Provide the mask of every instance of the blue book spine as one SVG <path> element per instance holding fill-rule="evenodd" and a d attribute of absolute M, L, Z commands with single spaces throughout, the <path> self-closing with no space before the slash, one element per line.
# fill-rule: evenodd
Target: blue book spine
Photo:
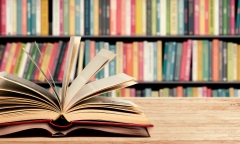
<path fill-rule="evenodd" d="M 184 35 L 184 0 L 178 0 L 178 34 L 180 35 Z"/>
<path fill-rule="evenodd" d="M 115 58 L 109 62 L 109 76 L 112 76 L 116 74 L 116 58 Z M 110 45 L 109 48 L 109 50 L 115 53 L 116 53 L 116 49 L 115 45 Z"/>
<path fill-rule="evenodd" d="M 32 5 L 31 11 L 32 19 L 31 20 L 32 26 L 31 33 L 32 35 L 36 35 L 36 0 L 32 0 L 32 4 L 31 7 Z"/>
<path fill-rule="evenodd" d="M 80 0 L 75 0 L 75 33 L 76 35 L 80 35 Z"/>
<path fill-rule="evenodd" d="M 171 46 L 172 44 L 171 49 L 172 47 L 171 54 L 170 69 L 170 76 L 169 80 L 172 81 L 174 80 L 174 72 L 175 68 L 174 70 L 175 66 L 174 68 L 175 63 L 175 59 L 176 55 L 175 57 L 176 51 L 176 42 L 172 42 Z"/>
<path fill-rule="evenodd" d="M 153 80 L 156 81 L 157 81 L 157 43 L 155 42 L 153 42 L 153 57 L 154 55 L 153 60 L 154 64 L 153 71 Z"/>
<path fill-rule="evenodd" d="M 90 0 L 90 35 L 93 35 L 94 34 L 93 29 L 94 31 L 94 25 L 93 27 L 94 23 L 94 3 L 93 5 L 94 1 L 93 3 L 94 0 Z"/>
<path fill-rule="evenodd" d="M 17 0 L 17 35 L 21 35 L 22 33 L 22 0 Z"/>
<path fill-rule="evenodd" d="M 32 8 L 31 4 L 32 0 L 28 0 L 27 3 L 27 35 L 31 35 L 31 28 L 32 30 L 31 25 L 31 8 Z"/>
<path fill-rule="evenodd" d="M 144 93 L 144 97 L 150 97 L 152 94 L 152 89 L 150 88 L 145 88 Z"/>
<path fill-rule="evenodd" d="M 164 51 L 164 55 L 163 64 L 162 75 L 163 81 L 167 81 L 166 74 L 167 65 L 167 61 L 168 47 L 169 43 L 167 41 L 165 44 Z"/>
<path fill-rule="evenodd" d="M 170 42 L 168 46 L 167 59 L 166 75 L 166 80 L 169 81 L 170 81 L 170 73 L 171 65 L 171 61 L 172 55 L 171 57 L 172 53 L 172 42 Z"/>
<path fill-rule="evenodd" d="M 100 76 L 100 79 L 104 78 L 104 69 L 103 69 L 99 71 L 100 75 L 99 73 Z M 104 42 L 103 41 L 99 42 L 100 49 L 99 47 L 100 51 L 102 47 L 103 49 L 104 47 Z"/>
<path fill-rule="evenodd" d="M 238 90 L 234 88 L 234 97 L 238 97 Z"/>
<path fill-rule="evenodd" d="M 175 66 L 174 71 L 175 69 L 174 76 L 174 80 L 178 81 L 179 79 L 180 81 L 180 69 L 181 63 L 182 49 L 182 43 L 177 43 L 176 53 Z"/>
<path fill-rule="evenodd" d="M 226 89 L 226 97 L 229 97 L 229 89 Z"/>
<path fill-rule="evenodd" d="M 160 35 L 160 0 L 156 0 L 157 5 L 156 16 L 157 17 L 156 20 L 156 34 L 159 35 Z"/>
<path fill-rule="evenodd" d="M 100 43 L 99 42 L 95 42 L 95 53 L 97 54 L 100 50 Z M 95 78 L 96 76 L 96 79 L 100 79 L 100 71 L 96 74 Z"/>
<path fill-rule="evenodd" d="M 84 53 L 85 61 L 84 59 L 85 63 L 85 67 L 84 65 L 85 68 L 90 61 L 90 40 L 85 40 L 85 55 Z"/>
<path fill-rule="evenodd" d="M 207 40 L 203 40 L 203 59 L 202 57 L 203 61 L 203 79 L 204 81 L 208 81 L 209 79 L 209 74 L 208 67 L 209 69 L 208 63 L 209 65 L 208 58 L 209 58 L 208 53 L 209 52 L 208 49 L 208 45 L 209 45 Z"/>
<path fill-rule="evenodd" d="M 84 3 L 84 31 L 85 35 L 90 35 L 90 0 L 85 0 Z"/>
<path fill-rule="evenodd" d="M 217 92 L 218 97 L 223 97 L 223 93 L 222 92 L 223 90 L 222 89 L 218 89 Z"/>

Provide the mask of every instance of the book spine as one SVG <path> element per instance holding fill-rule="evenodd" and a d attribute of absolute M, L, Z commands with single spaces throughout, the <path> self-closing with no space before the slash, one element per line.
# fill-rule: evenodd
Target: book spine
<path fill-rule="evenodd" d="M 231 0 L 228 0 L 227 3 L 227 35 L 230 35 L 231 27 Z"/>
<path fill-rule="evenodd" d="M 223 81 L 227 81 L 227 43 L 225 42 L 223 42 Z"/>
<path fill-rule="evenodd" d="M 63 55 L 63 60 L 61 66 L 60 71 L 57 78 L 58 81 L 62 81 L 63 80 L 64 70 L 66 63 L 67 52 L 69 47 L 69 41 L 66 45 L 66 47 L 64 51 L 65 51 Z"/>
<path fill-rule="evenodd" d="M 84 14 L 85 10 L 84 9 L 84 5 L 85 1 L 84 0 L 80 0 L 80 35 L 84 35 L 84 23 L 85 19 L 84 18 Z M 98 7 L 97 10 L 99 11 L 95 14 L 98 15 L 97 18 L 99 18 L 99 16 L 98 12 L 99 13 L 100 9 L 100 0 L 96 0 L 98 1 Z M 96 27 L 98 27 L 97 29 L 99 30 L 99 26 L 96 24 Z M 98 19 L 98 21 L 96 22 L 100 23 L 100 19 Z M 99 36 L 99 32 L 98 30 L 98 34 Z"/>
<path fill-rule="evenodd" d="M 143 42 L 138 42 L 138 79 L 139 81 L 143 81 L 143 74 L 144 76 L 143 71 L 143 60 L 144 62 L 143 55 Z"/>
<path fill-rule="evenodd" d="M 156 35 L 160 35 L 160 0 L 156 0 Z M 183 7 L 182 10 L 183 12 Z"/>
<path fill-rule="evenodd" d="M 235 35 L 235 0 L 231 0 L 231 7 L 230 5 L 231 9 L 231 19 L 230 17 L 231 21 L 231 29 L 230 33 L 231 35 Z"/>
<path fill-rule="evenodd" d="M 146 27 L 147 29 L 146 24 L 146 18 L 147 20 L 146 15 L 146 10 L 147 12 L 146 7 L 146 0 L 142 0 L 142 10 L 141 8 L 142 15 L 142 19 L 141 24 L 142 22 L 142 35 L 146 35 Z M 166 10 L 166 7 L 165 8 Z M 126 16 L 126 13 L 125 14 Z M 162 27 L 162 24 L 161 25 Z M 161 30 L 160 31 L 161 33 Z"/>
<path fill-rule="evenodd" d="M 209 20 L 209 24 L 207 24 L 207 27 L 209 27 L 209 34 L 212 35 L 214 34 L 214 0 L 210 0 L 207 2 L 209 5 L 209 14 L 208 18 Z"/>
<path fill-rule="evenodd" d="M 17 61 L 18 58 L 20 54 L 20 48 L 21 44 L 22 43 L 18 42 L 16 47 L 15 48 L 13 55 L 13 57 L 12 61 L 10 65 L 11 65 L 10 68 L 10 73 L 16 75 L 14 71 L 15 67 L 17 67 L 18 62 Z"/>
<path fill-rule="evenodd" d="M 48 15 L 48 4 L 49 6 L 48 0 L 41 0 L 41 35 L 45 36 L 48 35 L 49 35 L 49 31 L 47 30 L 49 30 Z M 60 9 L 60 13 L 62 14 L 62 9 Z M 61 21 L 61 16 L 60 19 Z"/>
<path fill-rule="evenodd" d="M 167 1 L 167 5 L 166 16 L 166 34 L 169 35 L 170 35 L 170 1 L 169 0 L 165 0 Z M 186 1 L 188 0 L 184 0 Z M 148 18 L 148 14 L 147 17 Z M 185 16 L 187 16 L 186 14 Z M 148 23 L 148 19 L 147 20 Z"/>
<path fill-rule="evenodd" d="M 227 0 L 223 0 L 223 35 L 227 35 Z"/>
<path fill-rule="evenodd" d="M 116 6 L 117 8 L 117 1 L 115 0 L 111 0 L 110 5 L 110 35 L 116 35 L 117 34 L 116 29 L 117 29 L 116 26 L 120 24 L 117 24 L 116 18 L 118 18 L 116 16 L 117 10 Z"/>
<path fill-rule="evenodd" d="M 240 63 L 240 57 L 239 59 L 240 53 L 240 45 L 238 45 L 237 48 L 237 73 L 238 71 L 237 76 L 237 81 L 240 81 L 240 65 L 239 67 Z"/>
<path fill-rule="evenodd" d="M 219 0 L 219 35 L 222 35 L 223 33 L 223 0 Z"/>
<path fill-rule="evenodd" d="M 94 35 L 96 36 L 100 34 L 98 32 L 99 28 L 98 30 L 99 17 L 98 13 L 99 9 L 99 0 L 94 0 L 94 24 L 95 22 L 94 27 Z M 80 30 L 80 29 L 81 23 L 80 25 L 81 22 L 79 17 L 79 32 Z M 80 13 L 80 9 L 79 12 L 79 16 L 81 17 Z M 80 33 L 78 34 L 82 35 Z"/>
<path fill-rule="evenodd" d="M 208 54 L 208 42 L 209 41 L 205 40 L 203 42 L 203 48 L 202 46 L 203 50 L 203 60 L 202 58 L 203 62 L 203 81 L 208 81 L 209 80 L 208 75 L 208 70 L 209 72 L 208 67 L 209 69 L 208 62 L 208 57 L 209 59 Z"/>
<path fill-rule="evenodd" d="M 110 35 L 110 16 L 109 12 L 110 6 L 110 0 L 106 0 L 106 24 L 105 22 L 106 26 L 105 25 L 106 29 L 106 35 Z"/>
<path fill-rule="evenodd" d="M 121 17 L 122 19 L 121 15 L 122 11 L 121 10 L 122 6 L 121 8 L 122 4 L 121 6 L 121 1 L 116 1 L 116 6 L 118 6 L 116 9 L 116 17 L 115 15 L 116 19 L 116 23 L 115 21 L 116 25 L 116 31 L 117 35 L 121 35 Z M 136 2 L 137 4 L 137 1 Z"/>
<path fill-rule="evenodd" d="M 31 16 L 32 14 L 31 19 L 31 23 L 32 25 L 31 26 L 32 30 L 31 28 L 31 33 L 32 35 L 36 35 L 36 0 L 32 0 L 32 2 L 31 7 L 32 5 L 31 10 Z"/>
<path fill-rule="evenodd" d="M 80 0 L 75 0 L 75 35 L 80 35 Z"/>
<path fill-rule="evenodd" d="M 1 0 L 1 35 L 6 35 L 6 0 Z"/>
<path fill-rule="evenodd" d="M 162 81 L 162 41 L 158 40 L 160 41 L 157 41 L 157 60 L 156 58 L 157 64 L 157 81 Z"/>
<path fill-rule="evenodd" d="M 19 73 L 18 71 L 18 76 L 23 78 L 24 70 L 26 69 L 27 61 L 28 57 L 26 53 L 23 52 L 22 61 L 20 64 Z M 26 46 L 24 43 L 23 46 L 25 45 L 26 48 L 26 50 L 29 54 L 31 46 L 30 43 L 27 43 Z"/>
<path fill-rule="evenodd" d="M 125 23 L 126 17 L 126 9 L 125 4 L 126 6 L 126 0 L 121 0 L 121 4 L 120 2 L 121 6 L 121 11 L 120 12 L 121 18 L 119 19 L 121 19 L 120 23 L 121 23 L 120 35 L 126 35 L 126 23 L 125 25 L 126 21 Z M 141 12 L 143 13 L 144 12 L 140 11 Z M 143 21 L 139 22 L 142 23 L 142 22 Z M 143 15 L 142 16 L 143 18 Z"/>
<path fill-rule="evenodd" d="M 24 63 L 26 63 L 25 66 L 22 76 L 22 78 L 25 78 L 26 80 L 26 76 L 28 71 L 29 65 L 31 60 L 28 58 L 27 57 L 27 61 Z M 25 47 L 29 47 L 29 55 L 32 56 L 33 50 L 33 44 L 31 43 L 27 43 L 27 46 Z"/>
<path fill-rule="evenodd" d="M 5 46 L 4 45 L 0 45 L 0 63 L 2 61 L 5 48 Z"/>
<path fill-rule="evenodd" d="M 40 35 L 41 31 L 41 1 L 40 0 L 36 0 L 36 35 Z"/>
<path fill-rule="evenodd" d="M 22 0 L 17 0 L 17 7 L 16 5 L 17 13 L 17 26 L 16 24 L 17 32 L 16 33 L 17 35 L 21 35 L 22 33 Z"/>
<path fill-rule="evenodd" d="M 116 74 L 116 59 L 115 59 L 109 62 L 109 76 L 112 76 Z M 115 53 L 116 53 L 116 49 L 115 45 L 110 45 L 109 48 L 109 50 Z"/>
<path fill-rule="evenodd" d="M 84 15 L 84 31 L 85 35 L 90 35 L 90 26 L 89 28 L 90 24 L 90 0 L 85 0 L 84 3 L 84 7 L 85 5 L 84 10 L 85 8 Z M 102 11 L 103 13 L 103 8 Z"/>
<path fill-rule="evenodd" d="M 209 77 L 209 81 L 212 81 L 212 43 L 210 40 L 208 47 L 208 51 L 209 55 L 207 56 L 209 56 L 208 60 L 210 61 L 208 61 L 209 69 L 208 67 L 209 71 L 208 69 L 209 74 L 208 77 Z"/>
<path fill-rule="evenodd" d="M 129 36 L 131 35 L 131 1 L 130 0 L 126 0 L 126 7 L 125 5 L 126 9 L 126 35 Z"/>
<path fill-rule="evenodd" d="M 186 67 L 184 68 L 186 68 L 185 72 L 185 76 L 184 80 L 187 81 L 191 80 L 190 79 L 190 72 L 191 58 L 192 54 L 191 56 L 192 52 L 192 40 L 188 40 L 187 45 L 186 61 Z"/>
<path fill-rule="evenodd" d="M 151 27 L 152 27 L 151 35 L 156 35 L 156 0 L 152 0 L 152 4 L 151 15 L 152 19 L 151 17 L 152 22 L 151 25 L 152 23 Z"/>
<path fill-rule="evenodd" d="M 222 65 L 223 61 L 223 42 L 221 41 L 219 41 L 219 81 L 222 81 L 223 79 L 223 67 L 222 69 L 223 63 Z"/>
<path fill-rule="evenodd" d="M 58 75 L 60 71 L 61 65 L 63 61 L 64 53 L 67 46 L 68 45 L 64 42 L 62 45 L 62 48 L 61 46 L 59 57 L 56 68 L 54 75 L 54 80 L 57 80 L 58 79 Z"/>
<path fill-rule="evenodd" d="M 239 29 L 238 31 L 239 27 L 240 13 L 240 4 L 239 0 L 238 1 L 238 3 L 236 17 L 237 17 L 236 20 L 236 25 L 235 23 L 236 27 L 235 34 L 238 35 L 239 33 Z"/>
<path fill-rule="evenodd" d="M 214 3 L 214 35 L 219 35 L 219 0 L 215 0 Z"/>
<path fill-rule="evenodd" d="M 185 80 L 185 71 L 186 67 L 185 69 L 186 63 L 187 49 L 187 42 L 183 42 L 183 47 L 181 61 L 180 76 L 180 80 L 183 81 Z"/>
<path fill-rule="evenodd" d="M 189 13 L 188 11 L 189 22 L 187 23 L 189 23 L 188 27 L 189 31 L 189 34 L 192 35 L 194 34 L 194 1 L 193 0 L 189 0 L 188 3 L 188 7 Z"/>
<path fill-rule="evenodd" d="M 197 45 L 198 49 L 198 52 L 197 50 L 198 56 L 197 55 L 198 59 L 197 61 L 198 63 L 198 68 L 197 66 L 198 71 L 197 75 L 198 73 L 198 81 L 202 81 L 203 80 L 202 67 L 202 61 L 203 53 L 202 46 L 202 42 L 200 39 L 198 42 L 198 47 Z"/>
<path fill-rule="evenodd" d="M 12 18 L 11 16 L 12 20 L 12 35 L 16 35 L 17 33 L 17 19 L 18 15 L 17 10 L 17 0 L 12 0 L 12 5 L 13 3 L 12 7 L 11 12 L 12 10 L 12 16 L 11 14 Z"/>
<path fill-rule="evenodd" d="M 94 33 L 94 25 L 93 27 L 94 19 L 94 5 L 93 7 L 94 3 L 93 5 L 94 1 L 95 0 L 90 0 L 90 35 L 93 35 Z M 107 1 L 108 0 L 106 0 L 106 1 Z"/>
<path fill-rule="evenodd" d="M 184 0 L 178 0 L 178 34 L 180 35 L 184 35 Z"/>
<path fill-rule="evenodd" d="M 151 25 L 152 21 L 151 18 L 152 20 L 151 11 L 152 11 L 151 8 L 152 10 L 151 0 L 147 0 L 146 2 L 147 6 L 146 10 L 147 8 L 147 14 L 146 15 L 147 19 L 146 24 L 147 22 L 146 26 L 147 24 L 146 33 L 147 35 L 151 35 L 152 29 L 152 23 Z"/>
<path fill-rule="evenodd" d="M 180 70 L 181 62 L 182 48 L 182 43 L 177 43 L 176 56 L 175 65 L 174 80 L 179 81 L 180 79 Z"/>
<path fill-rule="evenodd" d="M 149 61 L 148 54 L 148 42 L 146 41 L 144 41 L 143 52 L 143 61 L 144 73 L 143 71 L 144 75 L 143 77 L 145 82 L 146 81 L 148 80 L 148 73 L 149 75 L 148 70 L 148 59 Z"/>
<path fill-rule="evenodd" d="M 187 35 L 188 35 L 188 20 L 189 22 L 188 17 L 188 0 L 184 0 L 184 34 Z"/>
<path fill-rule="evenodd" d="M 50 71 L 53 77 L 54 75 L 54 74 L 56 71 L 58 61 L 60 58 L 60 52 L 64 50 L 62 50 L 63 41 L 59 41 L 57 49 L 55 55 L 56 53 L 55 59 L 54 57 L 54 61 L 52 65 L 53 66 L 49 66 L 52 67 L 52 70 Z"/>
<path fill-rule="evenodd" d="M 194 35 L 199 35 L 199 8 L 200 10 L 199 5 L 199 0 L 195 0 L 194 3 Z"/>
<path fill-rule="evenodd" d="M 102 2 L 103 8 L 102 6 L 103 15 L 102 28 L 103 35 L 106 35 L 106 21 L 107 23 L 106 18 L 106 0 L 103 0 L 103 4 Z"/>
<path fill-rule="evenodd" d="M 172 49 L 171 60 L 170 65 L 171 63 L 170 70 L 170 76 L 169 80 L 172 81 L 174 80 L 174 67 L 175 63 L 176 59 L 175 61 L 176 55 L 176 42 L 173 42 L 172 45 Z"/>
<path fill-rule="evenodd" d="M 205 34 L 207 35 L 211 34 L 209 32 L 210 27 L 209 26 L 209 12 L 210 14 L 209 9 L 209 0 L 205 0 Z"/>
<path fill-rule="evenodd" d="M 233 46 L 234 51 L 233 54 L 233 81 L 237 81 L 237 44 L 234 43 Z"/>
<path fill-rule="evenodd" d="M 233 65 L 233 46 L 232 48 L 233 43 L 229 43 L 231 42 L 227 43 L 227 81 L 233 81 L 233 69 L 232 71 Z"/>
<path fill-rule="evenodd" d="M 12 18 L 12 14 L 13 0 L 6 0 L 6 35 L 12 35 L 12 20 L 13 22 Z"/>
<path fill-rule="evenodd" d="M 167 59 L 166 74 L 166 80 L 169 81 L 170 81 L 171 66 L 172 56 L 173 58 L 172 54 L 172 51 L 173 47 L 172 49 L 173 46 L 171 41 L 168 45 Z"/>
<path fill-rule="evenodd" d="M 133 42 L 133 76 L 137 81 L 138 79 L 138 42 Z"/>
<path fill-rule="evenodd" d="M 163 60 L 163 64 L 162 77 L 163 80 L 166 81 L 166 72 L 167 62 L 167 58 L 168 54 L 167 56 L 169 42 L 165 42 L 164 51 Z"/>
<path fill-rule="evenodd" d="M 173 35 L 177 35 L 178 30 L 177 29 L 178 21 L 177 21 L 178 19 L 177 14 L 177 10 L 178 6 L 177 8 L 178 5 L 177 0 L 171 0 L 170 3 L 170 28 L 171 26 L 170 30 L 170 34 Z"/>
<path fill-rule="evenodd" d="M 60 29 L 59 26 L 59 8 L 60 8 L 59 4 L 59 0 L 53 0 L 52 11 L 52 20 L 53 18 L 52 23 L 52 35 L 58 36 L 59 34 Z"/>
<path fill-rule="evenodd" d="M 128 65 L 126 68 L 126 72 L 128 73 L 125 73 L 131 76 L 133 75 L 133 66 L 132 68 L 133 63 L 132 59 L 133 53 L 132 44 L 131 43 L 127 43 L 127 51 L 126 58 L 126 62 Z"/>
<path fill-rule="evenodd" d="M 1 66 L 0 70 L 3 71 L 4 71 L 6 66 L 8 57 L 9 57 L 11 45 L 10 43 L 7 43 L 5 47 L 3 58 L 2 57 L 0 68 Z"/>
<path fill-rule="evenodd" d="M 126 73 L 127 72 L 126 68 L 127 64 L 127 45 L 125 42 L 123 45 L 123 73 Z"/>
<path fill-rule="evenodd" d="M 25 43 L 21 43 L 19 48 L 19 52 L 18 56 L 16 60 L 16 64 L 14 69 L 14 73 L 17 77 L 19 74 L 20 67 L 22 67 L 21 62 L 22 64 L 23 53 L 24 53 L 22 49 L 22 47 L 26 48 L 26 44 Z"/>
<path fill-rule="evenodd" d="M 161 22 L 160 27 L 160 34 L 161 36 L 165 36 L 166 34 L 166 26 L 167 20 L 166 22 L 167 18 L 166 20 L 167 9 L 166 6 L 167 8 L 166 0 L 161 0 L 160 3 L 160 12 L 161 10 L 160 17 L 160 24 Z M 183 31 L 185 29 L 183 26 Z M 184 19 L 183 22 L 181 23 L 184 23 Z M 146 23 L 145 20 L 144 23 Z"/>
<path fill-rule="evenodd" d="M 69 0 L 69 35 L 75 35 L 75 0 Z M 89 22 L 89 27 L 91 25 Z M 89 14 L 89 18 L 90 20 L 90 16 Z M 59 10 L 58 11 L 59 13 Z M 58 22 L 59 24 L 59 21 Z"/>
<path fill-rule="evenodd" d="M 103 4 L 103 0 L 99 0 L 99 22 L 98 26 L 99 28 L 99 35 L 102 35 L 102 28 L 103 14 L 103 8 L 102 10 Z M 111 8 L 110 10 L 110 19 L 111 17 Z M 111 1 L 110 5 L 112 3 Z M 110 26 L 112 25 L 111 23 Z M 85 12 L 85 9 L 84 10 Z M 85 18 L 84 19 L 85 21 Z"/>
<path fill-rule="evenodd" d="M 212 80 L 214 81 L 218 81 L 219 79 L 219 70 L 218 72 L 219 68 L 219 41 L 216 39 L 215 39 L 211 42 L 213 43 L 212 54 L 212 68 L 213 66 L 212 73 Z"/>
<path fill-rule="evenodd" d="M 56 42 L 53 43 L 52 51 L 50 55 L 49 63 L 48 63 L 46 71 L 46 76 L 49 80 L 50 78 L 50 72 L 52 76 L 53 73 L 53 66 L 54 68 L 53 64 L 55 60 L 57 57 L 58 51 L 57 53 L 58 49 L 58 43 Z"/>
<path fill-rule="evenodd" d="M 135 29 L 136 31 L 136 25 L 135 18 L 136 20 L 135 8 L 136 4 L 135 6 L 136 2 L 136 0 L 131 0 L 131 35 L 135 35 L 136 34 Z"/>
<path fill-rule="evenodd" d="M 200 1 L 199 5 L 200 9 L 199 8 L 200 14 L 199 15 L 200 19 L 199 23 L 200 25 L 200 29 L 199 34 L 201 35 L 205 35 L 205 0 L 198 0 Z"/>
<path fill-rule="evenodd" d="M 197 81 L 198 79 L 197 80 L 198 73 L 198 71 L 197 66 L 198 68 L 197 64 L 198 60 L 197 62 L 198 58 L 198 52 L 197 54 L 198 46 L 197 48 L 198 44 L 197 46 L 197 40 L 193 40 L 192 44 L 193 42 L 192 55 L 192 81 Z"/>
<path fill-rule="evenodd" d="M 21 34 L 25 36 L 26 34 L 27 36 L 27 0 L 22 0 L 22 29 Z"/>
<path fill-rule="evenodd" d="M 63 7 L 63 34 L 65 35 L 69 35 L 69 19 L 68 21 L 69 17 L 69 1 L 68 0 L 64 0 Z"/>
<path fill-rule="evenodd" d="M 29 66 L 26 77 L 27 80 L 30 80 L 32 75 L 33 75 L 34 64 L 31 60 Z M 38 51 L 36 47 L 37 46 L 33 46 L 33 49 L 32 58 L 35 62 L 36 60 L 37 56 L 38 52 Z M 34 45 L 33 43 L 32 45 Z"/>

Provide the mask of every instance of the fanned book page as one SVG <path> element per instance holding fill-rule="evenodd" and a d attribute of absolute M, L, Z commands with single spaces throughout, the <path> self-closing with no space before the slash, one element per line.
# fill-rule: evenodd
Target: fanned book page
<path fill-rule="evenodd" d="M 53 91 L 52 93 L 37 84 L 4 71 L 0 72 L 0 136 L 3 136 L 15 134 L 30 130 L 41 129 L 51 136 L 66 136 L 70 135 L 76 131 L 82 131 L 86 130 L 98 132 L 105 132 L 115 134 L 135 136 L 149 136 L 147 128 L 154 126 L 149 121 L 140 106 L 137 105 L 132 102 L 118 98 L 102 97 L 97 95 L 136 84 L 135 79 L 132 77 L 122 73 L 95 81 L 89 82 L 90 78 L 96 74 L 101 70 L 117 55 L 105 49 L 101 49 L 87 66 L 82 71 L 78 70 L 78 74 L 69 86 L 72 72 L 76 69 L 73 64 L 79 53 L 80 43 L 81 37 L 72 36 L 70 39 L 67 55 L 66 64 L 62 86 L 62 93 L 58 94 L 55 89 L 55 85 L 52 76 L 47 67 L 47 74 L 42 69 L 34 60 L 24 47 L 23 50 L 49 84 Z M 43 63 L 46 61 L 44 56 L 37 45 L 33 48 L 37 48 Z M 50 80 L 46 77 L 50 75 Z"/>

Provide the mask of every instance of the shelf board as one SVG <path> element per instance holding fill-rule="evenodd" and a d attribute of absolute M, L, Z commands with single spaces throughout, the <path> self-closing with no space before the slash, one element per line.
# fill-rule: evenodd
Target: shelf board
<path fill-rule="evenodd" d="M 171 38 L 184 39 L 211 39 L 217 38 L 222 39 L 220 38 L 229 39 L 236 38 L 240 38 L 240 35 L 221 35 L 217 36 L 213 35 L 204 36 L 194 35 L 179 35 L 173 36 L 175 35 L 169 36 L 117 36 L 101 35 L 97 36 L 83 35 L 85 36 L 80 36 L 84 39 L 101 39 L 105 38 L 118 39 L 123 39 L 121 38 L 128 39 L 167 39 Z M 38 39 L 57 39 L 69 39 L 70 36 L 22 36 L 18 35 L 14 36 L 5 36 L 1 35 L 0 38 L 3 39 Z"/>

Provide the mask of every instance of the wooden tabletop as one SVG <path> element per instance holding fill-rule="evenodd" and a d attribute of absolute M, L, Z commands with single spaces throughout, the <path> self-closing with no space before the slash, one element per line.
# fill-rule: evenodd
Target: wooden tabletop
<path fill-rule="evenodd" d="M 132 101 L 141 106 L 147 116 L 155 127 L 150 130 L 151 138 L 129 138 L 89 137 L 81 137 L 59 138 L 1 138 L 0 141 L 2 143 L 10 143 L 15 144 L 20 143 L 24 144 L 35 143 L 47 143 L 56 144 L 69 143 L 73 144 L 78 143 L 82 143 L 86 144 L 93 143 L 99 144 L 120 143 L 118 144 L 127 143 L 127 144 L 132 143 L 136 144 L 143 143 L 154 143 L 158 144 L 162 143 L 167 144 L 180 144 L 187 143 L 194 144 L 205 143 L 209 144 L 240 143 L 240 98 L 133 98 L 135 99 L 129 98 Z"/>

